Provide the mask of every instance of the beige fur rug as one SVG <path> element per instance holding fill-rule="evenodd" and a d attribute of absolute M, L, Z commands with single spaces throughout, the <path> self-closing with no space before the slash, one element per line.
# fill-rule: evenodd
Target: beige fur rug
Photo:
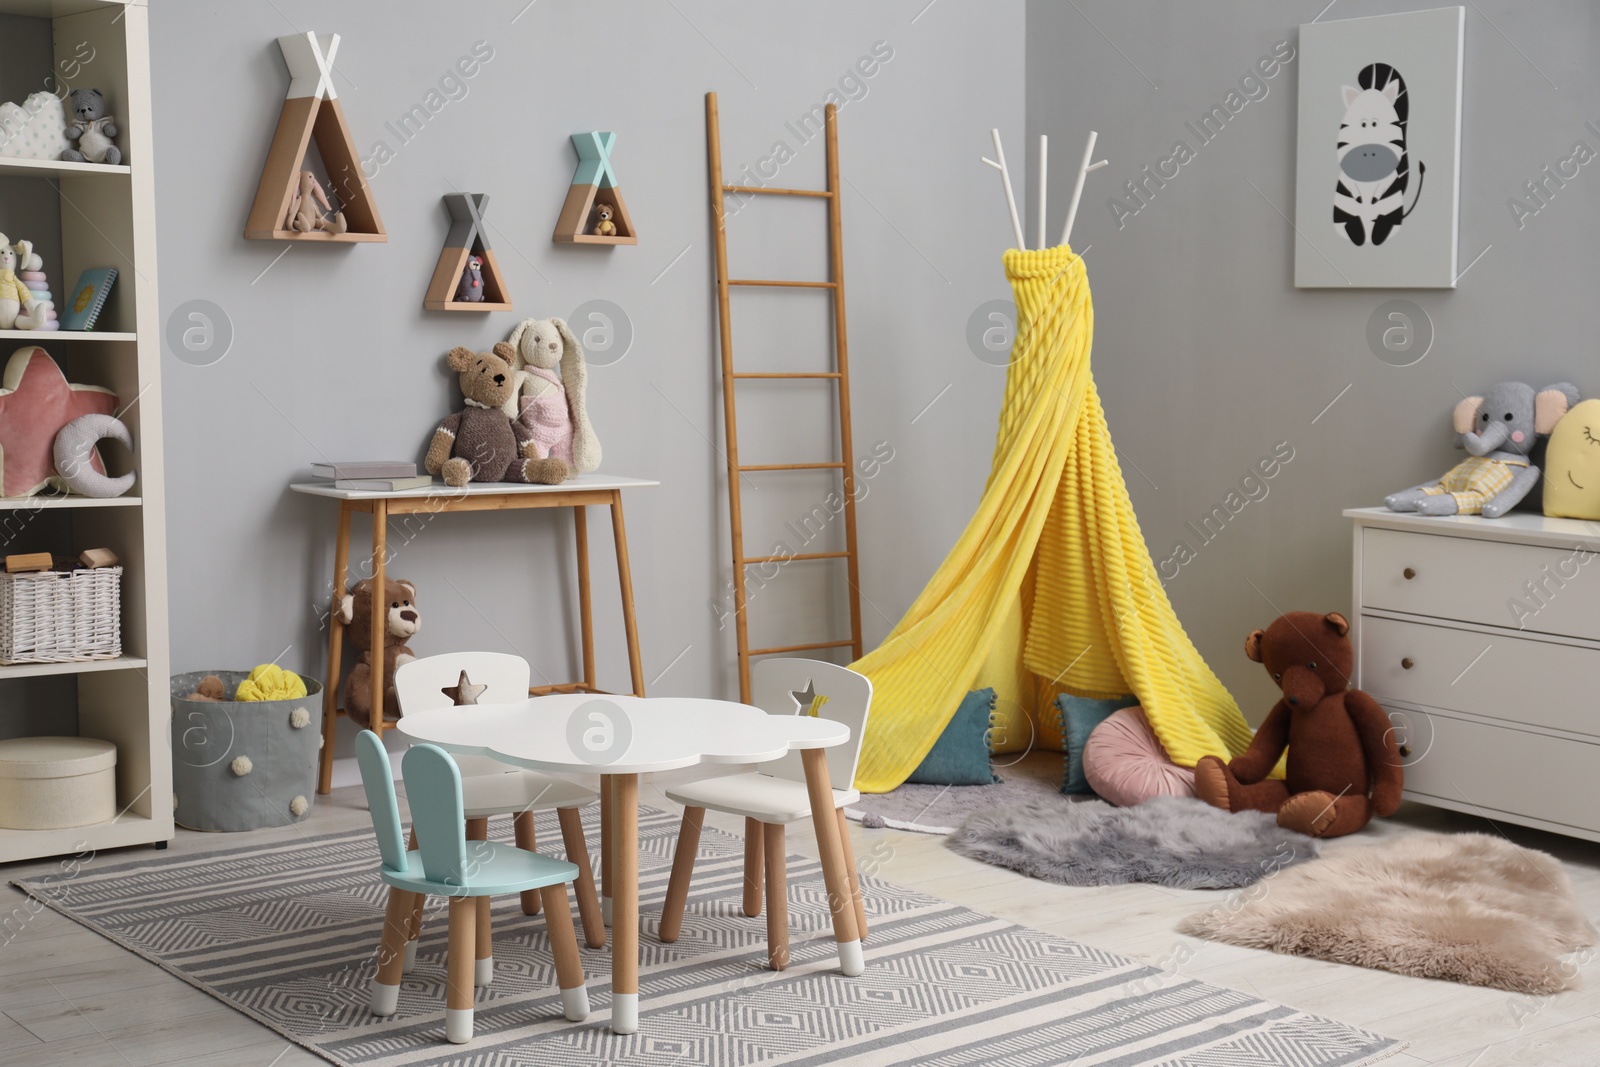
<path fill-rule="evenodd" d="M 1537 994 L 1567 989 L 1577 969 L 1560 957 L 1594 943 L 1594 930 L 1577 906 L 1567 874 L 1554 857 L 1493 835 L 1416 833 L 1378 844 L 1327 850 L 1319 861 L 1286 869 L 1232 896 L 1226 905 L 1188 916 L 1180 926 L 1180 932 L 1221 942 L 1412 975 Z"/>

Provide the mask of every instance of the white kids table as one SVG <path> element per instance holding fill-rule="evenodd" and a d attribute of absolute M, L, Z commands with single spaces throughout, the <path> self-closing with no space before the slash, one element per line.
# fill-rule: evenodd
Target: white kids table
<path fill-rule="evenodd" d="M 820 717 L 772 715 L 748 705 L 710 699 L 560 694 L 507 704 L 444 708 L 405 715 L 395 728 L 413 743 L 432 743 L 452 753 L 486 755 L 511 765 L 550 774 L 587 777 L 599 774 L 608 804 L 602 814 L 602 872 L 612 907 L 612 1032 L 633 1034 L 638 1028 L 638 784 L 641 775 L 701 766 L 709 777 L 746 770 L 798 750 L 804 767 L 841 965 L 845 975 L 860 975 L 863 966 L 854 899 L 842 846 L 824 749 L 848 742 L 849 727 Z"/>

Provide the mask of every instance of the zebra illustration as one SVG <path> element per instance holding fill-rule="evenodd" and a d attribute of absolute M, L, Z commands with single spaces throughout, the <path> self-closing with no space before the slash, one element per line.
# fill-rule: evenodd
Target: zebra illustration
<path fill-rule="evenodd" d="M 1355 246 L 1383 244 L 1393 230 L 1416 208 L 1425 174 L 1425 164 L 1417 162 L 1418 184 L 1410 208 L 1404 206 L 1410 171 L 1407 143 L 1408 98 L 1405 83 L 1399 72 L 1387 63 L 1374 62 L 1361 69 L 1357 86 L 1341 86 L 1346 111 L 1340 125 L 1337 147 L 1339 174 L 1333 201 L 1333 221 Z"/>

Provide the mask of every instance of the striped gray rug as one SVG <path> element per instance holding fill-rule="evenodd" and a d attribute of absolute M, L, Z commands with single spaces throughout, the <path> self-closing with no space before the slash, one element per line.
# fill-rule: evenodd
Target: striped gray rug
<path fill-rule="evenodd" d="M 1309 1067 L 1370 1064 L 1400 1050 L 1402 1043 L 1251 996 L 1189 979 L 870 878 L 862 878 L 871 925 L 865 975 L 849 980 L 837 972 L 819 865 L 795 856 L 789 862 L 793 966 L 782 974 L 764 969 L 765 922 L 741 914 L 742 842 L 707 827 L 680 940 L 667 946 L 654 937 L 676 834 L 677 817 L 647 808 L 640 816 L 642 901 L 641 1018 L 637 1035 L 615 1036 L 608 1031 L 608 950 L 582 950 L 594 1014 L 581 1025 L 561 1017 L 543 919 L 522 917 L 514 896 L 495 900 L 495 980 L 478 994 L 475 1039 L 457 1047 L 442 1042 L 445 921 L 437 909 L 428 916 L 415 970 L 403 981 L 398 1014 L 386 1020 L 368 1015 L 365 1005 L 385 900 L 369 830 L 182 857 L 152 857 L 96 870 L 55 885 L 14 883 L 66 914 L 336 1064 L 382 1067 L 457 1064 L 548 1067 L 737 1065 L 978 1067 L 982 1065 Z M 547 845 L 561 840 L 553 817 L 540 816 L 539 837 Z"/>

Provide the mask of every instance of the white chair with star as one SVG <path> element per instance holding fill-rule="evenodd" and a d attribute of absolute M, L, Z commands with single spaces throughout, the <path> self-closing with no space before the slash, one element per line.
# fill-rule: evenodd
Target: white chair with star
<path fill-rule="evenodd" d="M 532 853 L 536 848 L 534 815 L 553 810 L 557 815 L 568 861 L 578 866 L 574 889 L 586 943 L 594 949 L 605 945 L 606 933 L 581 820 L 581 809 L 599 800 L 599 792 L 580 784 L 531 771 L 515 768 L 486 756 L 455 756 L 461 777 L 467 839 L 487 841 L 488 819 L 500 815 L 512 816 L 516 846 Z M 450 706 L 526 701 L 531 673 L 528 662 L 517 655 L 485 652 L 458 652 L 412 660 L 397 668 L 394 681 L 402 715 Z M 488 897 L 480 897 L 477 924 L 477 985 L 489 985 L 493 972 Z M 405 953 L 407 971 L 415 958 L 421 915 L 414 916 Z M 542 906 L 538 890 L 521 893 L 522 913 L 536 915 Z M 414 828 L 411 848 L 417 847 Z"/>
<path fill-rule="evenodd" d="M 789 963 L 785 826 L 812 818 L 812 807 L 800 754 L 793 751 L 758 771 L 698 781 L 666 789 L 666 797 L 685 806 L 660 924 L 660 940 L 675 943 L 680 933 L 706 809 L 746 818 L 746 854 L 743 912 L 749 916 L 760 915 L 764 885 L 767 911 L 768 961 L 773 970 L 784 970 Z M 851 732 L 850 743 L 827 749 L 828 771 L 833 784 L 833 801 L 860 937 L 866 938 L 867 924 L 844 808 L 861 799 L 853 784 L 873 689 L 868 678 L 837 664 L 805 659 L 770 659 L 757 662 L 752 669 L 753 704 L 773 715 L 813 715 L 847 725 Z"/>

